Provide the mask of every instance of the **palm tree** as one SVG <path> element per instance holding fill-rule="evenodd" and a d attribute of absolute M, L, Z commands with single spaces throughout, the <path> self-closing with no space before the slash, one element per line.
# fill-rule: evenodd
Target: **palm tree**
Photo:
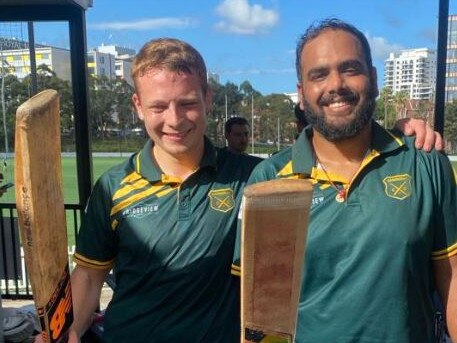
<path fill-rule="evenodd" d="M 409 93 L 403 90 L 402 91 L 396 92 L 393 99 L 395 104 L 397 119 L 404 118 L 406 117 L 406 104 L 409 98 Z"/>
<path fill-rule="evenodd" d="M 380 95 L 380 97 L 384 107 L 384 127 L 388 127 L 388 108 L 391 103 L 392 103 L 393 99 L 393 92 L 391 87 L 385 87 L 381 90 Z"/>

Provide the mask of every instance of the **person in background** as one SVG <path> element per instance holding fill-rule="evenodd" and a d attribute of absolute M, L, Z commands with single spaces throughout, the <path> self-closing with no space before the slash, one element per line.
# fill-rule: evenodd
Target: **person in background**
<path fill-rule="evenodd" d="M 368 42 L 365 36 L 353 26 L 337 19 L 327 19 L 308 28 L 297 44 L 296 59 L 300 105 L 309 123 L 293 146 L 260 163 L 253 171 L 248 184 L 279 178 L 298 178 L 312 180 L 313 194 L 308 231 L 304 271 L 298 317 L 296 343 L 330 342 L 347 343 L 400 343 L 437 342 L 433 326 L 435 312 L 432 295 L 436 288 L 442 301 L 449 335 L 457 343 L 457 189 L 455 176 L 448 158 L 444 154 L 434 151 L 427 153 L 416 149 L 414 139 L 406 137 L 400 132 L 385 130 L 372 119 L 378 94 L 376 70 L 373 66 Z M 239 243 L 235 258 L 234 272 L 239 272 Z"/>
<path fill-rule="evenodd" d="M 241 154 L 246 153 L 249 143 L 250 131 L 250 127 L 248 122 L 245 118 L 241 117 L 230 117 L 226 122 L 224 128 L 224 134 L 227 141 L 227 150 L 235 154 Z"/>

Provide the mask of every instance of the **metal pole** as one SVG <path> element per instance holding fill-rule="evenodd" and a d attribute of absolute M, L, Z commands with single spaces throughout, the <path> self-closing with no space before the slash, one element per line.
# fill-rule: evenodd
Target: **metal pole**
<path fill-rule="evenodd" d="M 253 94 L 251 94 L 251 153 L 254 154 L 254 101 Z"/>
<path fill-rule="evenodd" d="M 434 129 L 443 135 L 444 127 L 445 96 L 446 72 L 447 44 L 448 30 L 449 0 L 440 0 L 439 3 L 438 36 L 437 51 L 437 65 L 436 78 L 435 101 L 435 108 Z"/>
<path fill-rule="evenodd" d="M 278 115 L 277 122 L 277 137 L 278 141 L 277 142 L 277 149 L 279 152 L 280 148 L 280 119 Z"/>
<path fill-rule="evenodd" d="M 69 21 L 71 64 L 71 70 L 73 89 L 73 97 L 75 116 L 75 131 L 77 162 L 78 185 L 79 197 L 79 204 L 84 206 L 89 198 L 92 188 L 92 162 L 90 144 L 90 135 L 88 119 L 88 114 L 89 110 L 88 103 L 88 89 L 87 74 L 86 51 L 86 28 L 84 10 L 73 8 L 72 15 Z"/>
<path fill-rule="evenodd" d="M 227 122 L 228 118 L 228 109 L 227 98 L 227 94 L 225 94 L 225 122 Z"/>
<path fill-rule="evenodd" d="M 36 57 L 35 53 L 34 32 L 33 24 L 32 20 L 27 22 L 28 26 L 29 50 L 29 54 L 31 73 L 31 84 L 32 96 L 36 94 L 37 92 L 37 78 Z"/>
<path fill-rule="evenodd" d="M 1 46 L 0 49 L 1 71 L 2 69 L 1 75 L 2 79 L 1 84 L 1 92 L 2 110 L 3 128 L 4 132 L 4 136 L 5 158 L 6 158 L 9 148 L 8 145 L 8 138 L 7 131 L 6 118 L 5 87 L 5 76 L 6 76 L 4 64 L 5 62 L 3 58 L 3 46 Z"/>

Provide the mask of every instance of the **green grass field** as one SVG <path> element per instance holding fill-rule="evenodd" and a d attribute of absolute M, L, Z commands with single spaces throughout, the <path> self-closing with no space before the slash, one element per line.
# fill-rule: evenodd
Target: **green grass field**
<path fill-rule="evenodd" d="M 77 174 L 76 163 L 76 157 L 64 157 L 62 160 L 62 171 L 63 181 L 64 197 L 65 203 L 74 204 L 78 204 Z M 105 171 L 111 167 L 125 160 L 128 157 L 93 157 L 93 169 L 94 181 Z M 5 182 L 14 182 L 14 160 L 8 160 L 6 170 L 3 171 Z M 2 202 L 15 202 L 14 192 L 14 188 L 11 188 L 0 200 Z"/>
<path fill-rule="evenodd" d="M 66 157 L 62 159 L 62 168 L 63 184 L 64 200 L 66 204 L 78 204 L 78 194 L 76 161 L 76 157 Z M 100 175 L 111 167 L 127 159 L 127 155 L 126 157 L 93 157 L 93 170 L 94 180 L 98 179 Z M 67 223 L 69 246 L 74 245 L 75 237 L 74 230 L 75 220 L 71 212 L 67 212 Z M 14 160 L 7 160 L 7 166 L 3 171 L 4 179 L 5 177 L 4 183 L 9 182 L 14 182 Z M 15 203 L 15 198 L 14 187 L 12 187 L 0 198 L 0 202 L 5 203 Z M 81 222 L 78 215 L 77 220 L 78 224 Z"/>

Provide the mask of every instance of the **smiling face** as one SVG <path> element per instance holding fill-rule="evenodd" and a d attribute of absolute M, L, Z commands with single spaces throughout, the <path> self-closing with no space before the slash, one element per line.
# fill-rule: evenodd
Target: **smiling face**
<path fill-rule="evenodd" d="M 154 142 L 154 154 L 158 160 L 165 157 L 188 161 L 194 159 L 198 161 L 204 149 L 204 135 L 206 127 L 206 114 L 210 107 L 211 97 L 209 91 L 204 94 L 199 77 L 193 74 L 181 72 L 175 72 L 164 69 L 152 68 L 136 79 L 136 91 L 132 98 L 139 117 L 144 123 L 149 136 Z"/>
<path fill-rule="evenodd" d="M 376 75 L 374 68 L 367 65 L 361 44 L 353 34 L 343 30 L 326 29 L 317 36 L 305 44 L 301 53 L 301 62 L 302 80 L 298 85 L 301 107 L 304 111 L 308 121 L 322 136 L 331 141 L 336 141 L 356 136 L 370 121 L 374 110 L 375 98 L 377 94 Z"/>

